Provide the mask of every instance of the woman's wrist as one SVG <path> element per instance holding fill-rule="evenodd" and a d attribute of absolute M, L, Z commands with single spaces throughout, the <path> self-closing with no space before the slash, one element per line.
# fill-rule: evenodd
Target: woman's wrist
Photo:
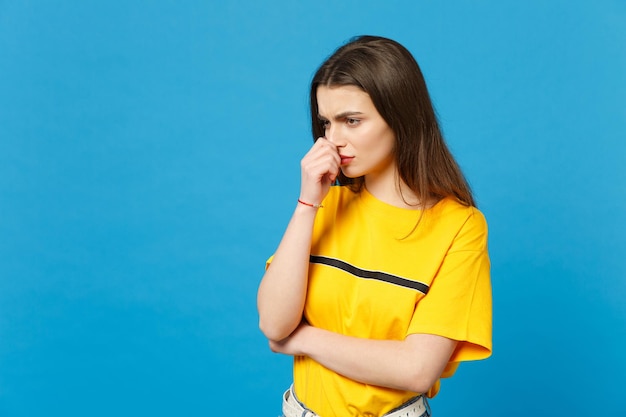
<path fill-rule="evenodd" d="M 317 209 L 319 208 L 323 208 L 323 205 L 320 203 L 314 203 L 306 201 L 300 198 L 298 198 L 297 202 L 302 205 L 313 208 Z"/>
<path fill-rule="evenodd" d="M 298 216 L 309 217 L 313 220 L 317 215 L 319 209 L 317 208 L 302 204 L 296 201 L 295 212 Z"/>
<path fill-rule="evenodd" d="M 311 334 L 315 333 L 316 329 L 308 324 L 301 324 L 298 330 L 297 350 L 299 353 L 299 355 L 308 356 L 312 353 L 310 349 L 311 345 Z"/>

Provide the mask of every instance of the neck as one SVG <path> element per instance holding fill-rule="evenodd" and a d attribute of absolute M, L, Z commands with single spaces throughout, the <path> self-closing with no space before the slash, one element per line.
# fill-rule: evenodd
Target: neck
<path fill-rule="evenodd" d="M 396 207 L 408 209 L 420 209 L 424 208 L 419 198 L 413 190 L 412 190 L 401 180 L 396 171 L 395 175 L 386 178 L 366 176 L 364 180 L 364 184 L 367 191 L 379 200 L 385 203 Z"/>

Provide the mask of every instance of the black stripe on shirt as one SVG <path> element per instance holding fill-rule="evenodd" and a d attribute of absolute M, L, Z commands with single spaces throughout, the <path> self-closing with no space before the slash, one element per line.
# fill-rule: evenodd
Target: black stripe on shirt
<path fill-rule="evenodd" d="M 372 279 L 390 283 L 396 285 L 413 289 L 419 291 L 424 294 L 428 294 L 429 286 L 423 283 L 411 280 L 401 277 L 382 272 L 376 271 L 364 270 L 337 259 L 319 256 L 311 255 L 310 260 L 311 263 L 322 264 L 337 268 L 355 276 L 366 279 Z"/>

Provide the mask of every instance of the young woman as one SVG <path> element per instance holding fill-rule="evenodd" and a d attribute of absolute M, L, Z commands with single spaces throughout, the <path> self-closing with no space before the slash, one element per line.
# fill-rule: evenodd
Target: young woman
<path fill-rule="evenodd" d="M 284 416 L 430 416 L 427 400 L 439 391 L 439 378 L 452 376 L 461 361 L 482 359 L 491 355 L 491 293 L 486 221 L 476 208 L 469 187 L 443 139 L 423 76 L 413 56 L 399 43 L 382 37 L 360 36 L 339 48 L 320 66 L 312 81 L 310 93 L 314 145 L 301 161 L 301 191 L 294 212 L 275 254 L 270 258 L 258 291 L 259 324 L 273 351 L 294 356 L 294 383 L 283 395 Z"/>

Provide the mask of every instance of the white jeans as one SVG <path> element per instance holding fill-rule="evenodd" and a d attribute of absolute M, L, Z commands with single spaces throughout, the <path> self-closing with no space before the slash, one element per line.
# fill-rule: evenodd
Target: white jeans
<path fill-rule="evenodd" d="M 415 397 L 399 407 L 382 416 L 384 417 L 431 417 L 431 411 L 427 399 L 423 394 L 419 396 Z M 296 397 L 292 386 L 283 394 L 283 404 L 282 408 L 283 412 L 283 417 L 320 417 L 312 411 L 306 408 Z"/>

